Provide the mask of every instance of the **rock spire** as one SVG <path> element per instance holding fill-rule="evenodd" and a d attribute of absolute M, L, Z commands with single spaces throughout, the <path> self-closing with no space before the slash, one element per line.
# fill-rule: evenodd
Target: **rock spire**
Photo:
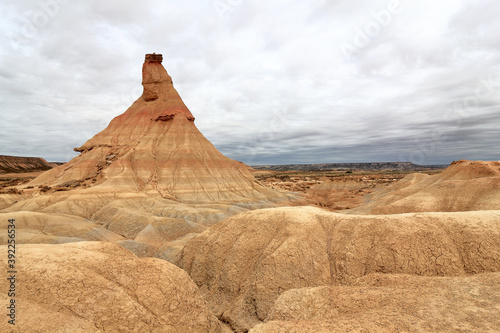
<path fill-rule="evenodd" d="M 244 164 L 225 157 L 211 144 L 195 126 L 193 116 L 173 86 L 172 80 L 162 64 L 162 54 L 147 54 L 142 69 L 144 92 L 126 112 L 113 119 L 106 129 L 97 134 L 80 147 L 74 149 L 82 154 L 64 165 L 46 172 L 33 181 L 31 185 L 59 185 L 71 182 L 72 186 L 97 188 L 108 191 L 137 192 L 155 192 L 166 198 L 189 202 L 230 201 L 237 202 L 283 199 L 283 194 L 272 190 L 257 183 L 248 167 Z"/>

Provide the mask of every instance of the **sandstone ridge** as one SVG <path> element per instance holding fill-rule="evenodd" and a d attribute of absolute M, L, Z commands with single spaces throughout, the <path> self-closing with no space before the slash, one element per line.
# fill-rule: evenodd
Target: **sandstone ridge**
<path fill-rule="evenodd" d="M 53 166 L 46 161 L 45 159 L 36 157 L 24 157 L 12 156 L 0 155 L 0 173 L 19 173 L 24 172 L 43 171 L 51 169 Z"/>

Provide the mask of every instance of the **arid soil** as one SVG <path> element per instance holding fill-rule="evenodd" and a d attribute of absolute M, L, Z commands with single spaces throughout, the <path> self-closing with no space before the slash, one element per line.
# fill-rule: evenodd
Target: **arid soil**
<path fill-rule="evenodd" d="M 81 154 L 67 163 L 36 175 L 19 170 L 0 179 L 0 246 L 7 259 L 10 221 L 16 221 L 17 321 L 15 328 L 2 319 L 1 332 L 403 332 L 499 332 L 500 310 L 500 161 L 456 161 L 444 170 L 410 171 L 353 170 L 291 171 L 256 170 L 224 156 L 196 129 L 193 116 L 173 87 L 172 79 L 161 64 L 162 55 L 148 54 L 143 67 L 143 94 L 128 110 L 111 121 L 108 127 L 76 149 Z M 0 287 L 4 291 L 10 288 L 10 281 L 2 277 Z M 2 291 L 0 298 L 4 310 L 10 296 Z M 7 272 L 7 260 L 3 260 L 0 265 Z"/>
<path fill-rule="evenodd" d="M 413 172 L 409 171 L 381 170 L 327 171 L 279 171 L 253 170 L 255 176 L 261 183 L 270 188 L 302 193 L 304 194 L 304 200 L 297 202 L 301 205 L 308 204 L 324 208 L 333 211 L 351 209 L 359 206 L 363 201 L 364 196 L 373 192 L 376 190 L 384 188 L 400 180 Z M 419 173 L 430 175 L 436 174 L 441 172 L 441 170 L 427 170 Z"/>
<path fill-rule="evenodd" d="M 29 183 L 29 182 L 44 172 L 42 171 L 33 171 L 35 172 L 30 172 L 8 173 L 0 174 L 0 193 L 21 193 L 20 187 L 25 184 Z"/>
<path fill-rule="evenodd" d="M 146 196 L 128 201 L 125 194 L 117 194 L 112 197 L 78 194 L 79 200 L 71 200 L 73 190 L 48 192 L 23 201 L 24 194 L 41 189 L 18 186 L 23 195 L 5 194 L 0 198 L 16 197 L 19 201 L 0 211 L 3 231 L 8 218 L 15 218 L 19 231 L 17 240 L 24 255 L 21 259 L 28 268 L 20 282 L 35 286 L 45 296 L 20 296 L 25 306 L 19 309 L 30 315 L 22 324 L 23 331 L 35 331 L 41 315 L 51 319 L 43 324 L 43 331 L 50 332 L 63 328 L 75 331 L 135 331 L 264 332 L 397 332 L 474 331 L 495 332 L 499 324 L 500 282 L 500 217 L 498 209 L 449 212 L 425 212 L 404 214 L 354 215 L 353 211 L 377 207 L 371 200 L 379 198 L 383 204 L 412 188 L 411 195 L 447 184 L 470 185 L 468 192 L 488 193 L 475 199 L 479 207 L 495 204 L 497 168 L 496 162 L 475 162 L 461 161 L 451 165 L 447 170 L 425 174 L 333 172 L 326 174 L 294 172 L 284 173 L 253 171 L 259 182 L 267 186 L 302 193 L 306 205 L 327 208 L 335 213 L 312 207 L 273 208 L 250 211 L 242 208 L 208 224 L 189 222 L 180 212 L 183 206 L 191 214 L 194 209 L 203 210 L 217 205 L 190 205 L 166 202 Z M 66 284 L 76 283 L 74 292 L 81 293 L 77 286 L 91 279 L 99 263 L 105 266 L 96 272 L 137 270 L 121 261 L 133 257 L 157 257 L 183 268 L 196 286 L 195 296 L 205 304 L 203 316 L 195 320 L 174 311 L 146 313 L 139 309 L 160 306 L 167 301 L 161 298 L 152 305 L 142 303 L 131 281 L 119 282 L 124 291 L 106 289 L 100 294 L 111 299 L 122 293 L 134 292 L 130 299 L 138 298 L 141 306 L 116 303 L 112 307 L 91 295 L 76 300 L 72 293 L 62 300 L 59 293 L 51 299 L 48 295 L 60 285 L 43 282 L 43 274 L 35 275 L 36 270 L 49 265 L 48 260 L 36 256 L 39 247 L 48 257 L 53 251 L 60 259 L 50 261 L 61 280 L 72 277 Z M 92 243 L 92 250 L 111 252 L 110 256 L 98 260 L 93 266 L 83 263 L 80 247 L 85 248 Z M 82 303 L 105 307 L 106 320 L 87 312 Z M 169 204 L 177 216 L 163 217 L 148 212 L 169 210 Z M 84 275 L 65 274 L 72 268 L 73 256 Z M 124 320 L 120 312 L 131 306 L 133 323 Z M 461 192 L 459 188 L 448 194 L 450 201 L 459 203 Z M 7 232 L 2 232 L 0 243 L 7 244 Z M 77 248 L 57 248 L 66 242 Z M 187 289 L 185 282 L 170 282 Z M 421 180 L 434 179 L 418 187 Z M 33 205 L 44 208 L 34 212 Z M 184 295 L 188 303 L 194 297 Z M 57 274 L 45 269 L 44 274 Z M 31 176 L 18 174 L 20 179 Z"/>
<path fill-rule="evenodd" d="M 404 274 L 369 274 L 355 281 L 352 286 L 335 287 L 327 286 L 308 288 L 292 289 L 281 294 L 272 307 L 266 321 L 253 327 L 250 333 L 279 332 L 309 333 L 324 332 L 497 332 L 500 322 L 498 314 L 500 273 L 482 273 L 474 276 L 447 277 L 435 278 Z"/>
<path fill-rule="evenodd" d="M 362 206 L 351 211 L 351 213 L 372 214 L 393 214 L 413 212 L 450 212 L 480 210 L 500 210 L 500 161 L 474 161 L 460 160 L 452 163 L 449 167 L 439 174 L 431 176 L 424 174 L 411 174 L 400 181 L 384 189 L 366 197 Z"/>
<path fill-rule="evenodd" d="M 16 296 L 18 318 L 15 329 L 4 320 L 0 320 L 0 331 L 5 332 L 198 332 L 226 332 L 225 325 L 219 322 L 207 307 L 196 286 L 190 279 L 186 272 L 171 264 L 159 259 L 148 258 L 140 259 L 120 246 L 102 242 L 79 242 L 59 245 L 47 245 L 35 244 L 18 246 L 18 258 L 19 264 L 17 285 L 19 290 Z M 2 290 L 8 290 L 8 281 L 2 277 L 0 284 Z M 2 305 L 8 301 L 6 293 L 1 293 Z M 8 269 L 2 261 L 2 272 Z M 6 252 L 6 246 L 2 246 L 2 253 Z"/>
<path fill-rule="evenodd" d="M 359 279 L 374 273 L 395 274 L 406 274 L 431 277 L 469 276 L 500 271 L 500 213 L 495 211 L 452 213 L 428 213 L 374 216 L 348 215 L 333 213 L 314 207 L 289 207 L 259 210 L 240 214 L 215 225 L 205 232 L 189 241 L 183 251 L 179 266 L 185 269 L 201 290 L 215 314 L 238 331 L 243 332 L 268 319 L 269 313 L 279 296 L 287 290 L 325 286 L 329 286 L 335 290 L 339 287 L 356 285 Z M 353 307 L 347 297 L 338 306 Z M 310 309 L 291 304 L 298 311 L 312 311 Z M 495 298 L 500 297 L 500 289 L 494 292 Z M 467 321 L 465 325 L 473 325 L 475 321 Z M 332 317 L 326 317 L 322 320 L 330 321 Z M 349 328 L 356 328 L 357 322 Z"/>

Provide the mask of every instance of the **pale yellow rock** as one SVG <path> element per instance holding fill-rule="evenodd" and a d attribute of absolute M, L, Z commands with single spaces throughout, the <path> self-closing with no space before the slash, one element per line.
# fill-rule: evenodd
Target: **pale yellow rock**
<path fill-rule="evenodd" d="M 201 296 L 198 289 L 185 272 L 173 265 L 162 260 L 153 258 L 139 259 L 130 252 L 115 244 L 96 242 L 81 242 L 61 245 L 18 245 L 16 285 L 16 324 L 15 329 L 4 320 L 0 321 L 0 331 L 5 332 L 198 332 L 223 332 L 223 325 L 213 316 Z M 9 281 L 2 277 L 0 284 L 1 290 L 7 290 Z M 7 304 L 7 295 L 4 291 L 0 296 L 3 305 Z M 2 271 L 7 272 L 6 261 L 2 261 Z M 1 246 L 2 253 L 6 253 L 6 246 Z"/>
<path fill-rule="evenodd" d="M 293 332 L 298 333 L 315 332 L 497 332 L 500 325 L 500 310 L 498 306 L 500 299 L 500 273 L 488 273 L 464 277 L 422 277 L 411 275 L 371 274 L 355 281 L 354 286 L 328 286 L 287 290 L 279 297 L 273 306 L 265 323 L 259 324 L 251 329 L 249 333 Z"/>
<path fill-rule="evenodd" d="M 14 219 L 17 232 L 16 237 L 17 244 L 28 243 L 61 243 L 88 240 L 93 241 L 104 241 L 111 242 L 124 240 L 124 237 L 108 230 L 97 224 L 83 218 L 71 215 L 57 214 L 50 214 L 26 211 L 24 212 L 0 213 L 0 244 L 7 244 L 8 238 L 7 228 L 9 224 L 8 220 Z"/>
<path fill-rule="evenodd" d="M 276 299 L 286 290 L 329 285 L 351 285 L 359 278 L 372 273 L 405 274 L 428 276 L 459 276 L 500 271 L 500 211 L 465 212 L 457 213 L 428 213 L 370 216 L 358 216 L 333 213 L 313 207 L 288 207 L 253 211 L 237 215 L 213 226 L 208 230 L 189 241 L 183 250 L 179 265 L 187 271 L 201 290 L 216 315 L 221 317 L 239 331 L 244 331 L 265 320 Z"/>

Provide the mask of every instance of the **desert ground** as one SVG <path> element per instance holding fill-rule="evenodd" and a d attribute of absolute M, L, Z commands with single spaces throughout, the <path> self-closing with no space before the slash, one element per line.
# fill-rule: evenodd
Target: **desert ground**
<path fill-rule="evenodd" d="M 279 170 L 253 168 L 222 155 L 195 126 L 195 118 L 181 99 L 162 63 L 162 55 L 147 54 L 142 71 L 143 94 L 123 114 L 111 120 L 109 126 L 76 149 L 81 154 L 61 166 L 36 159 L 0 159 L 0 239 L 3 256 L 2 271 L 15 277 L 14 282 L 2 276 L 0 297 L 5 314 L 14 299 L 14 317 L 5 316 L 0 323 L 1 332 L 457 332 L 500 332 L 500 161 L 455 161 L 445 168 L 361 170 Z M 14 239 L 15 245 L 14 263 L 6 261 Z M 14 288 L 15 295 L 5 292 Z"/>

